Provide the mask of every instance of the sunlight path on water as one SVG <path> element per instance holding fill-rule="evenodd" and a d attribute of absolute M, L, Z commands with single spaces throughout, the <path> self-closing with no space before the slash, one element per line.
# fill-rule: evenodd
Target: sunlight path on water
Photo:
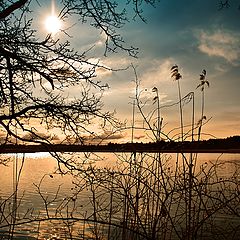
<path fill-rule="evenodd" d="M 57 161 L 48 154 L 44 153 L 39 153 L 35 154 L 26 154 L 21 175 L 20 178 L 18 190 L 18 198 L 21 199 L 21 203 L 17 213 L 22 214 L 32 208 L 35 215 L 40 214 L 46 215 L 44 207 L 43 200 L 40 196 L 36 186 L 42 179 L 41 188 L 41 193 L 50 200 L 54 198 L 57 195 L 56 201 L 49 205 L 49 212 L 50 214 L 56 211 L 62 201 L 73 194 L 75 186 L 73 183 L 74 177 L 70 175 L 55 174 L 58 166 Z M 63 223 L 59 223 L 56 221 L 45 221 L 41 223 L 41 229 L 37 231 L 37 223 L 25 224 L 15 228 L 19 233 L 25 236 L 38 237 L 38 239 L 67 239 L 63 237 L 67 230 Z M 130 154 L 109 154 L 104 154 L 92 155 L 94 156 L 80 154 L 82 159 L 86 158 L 88 162 L 92 162 L 91 166 L 96 166 L 100 168 L 107 168 L 111 169 L 118 166 L 119 163 L 126 164 L 127 159 L 131 159 Z M 211 165 L 211 163 L 234 162 L 240 164 L 240 154 L 199 154 L 198 156 L 196 169 L 199 170 L 201 166 Z M 0 181 L 1 185 L 0 190 L 0 200 L 9 197 L 12 193 L 13 188 L 12 184 L 13 174 L 13 162 L 9 162 L 7 166 L 0 165 Z M 83 212 L 92 211 L 89 197 L 90 191 L 83 191 L 73 203 L 79 205 L 78 212 L 81 218 Z M 236 170 L 231 164 L 228 164 L 221 168 L 219 173 L 221 177 L 226 177 Z M 174 166 L 175 162 L 176 154 L 168 154 L 169 158 L 169 164 Z M 20 167 L 23 154 L 17 154 L 18 163 L 18 167 Z M 189 155 L 186 155 L 186 159 L 189 159 Z M 4 155 L 5 159 L 8 156 Z M 15 157 L 17 155 L 10 155 Z"/>

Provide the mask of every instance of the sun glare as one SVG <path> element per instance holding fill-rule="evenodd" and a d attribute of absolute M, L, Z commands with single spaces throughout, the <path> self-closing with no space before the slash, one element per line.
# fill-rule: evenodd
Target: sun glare
<path fill-rule="evenodd" d="M 61 27 L 61 21 L 57 16 L 53 15 L 49 16 L 48 16 L 45 21 L 45 26 L 48 33 L 55 34 L 60 31 Z"/>

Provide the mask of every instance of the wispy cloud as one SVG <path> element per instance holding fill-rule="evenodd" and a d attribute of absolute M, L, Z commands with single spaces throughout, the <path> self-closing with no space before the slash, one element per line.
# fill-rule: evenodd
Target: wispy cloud
<path fill-rule="evenodd" d="M 146 71 L 141 77 L 142 83 L 144 86 L 145 82 L 149 87 L 149 83 L 151 83 L 154 87 L 154 85 L 158 85 L 163 82 L 169 81 L 170 75 L 170 68 L 175 64 L 174 60 L 169 58 L 170 59 L 165 59 L 164 61 L 156 60 L 152 61 L 151 66 L 148 71 Z"/>
<path fill-rule="evenodd" d="M 162 103 L 166 103 L 171 99 L 168 99 L 169 93 L 169 91 L 165 92 L 167 88 L 167 87 L 172 81 L 170 75 L 170 70 L 173 65 L 177 63 L 176 62 L 175 60 L 171 58 L 166 58 L 168 59 L 160 60 L 153 60 L 149 66 L 139 77 L 141 84 L 140 82 L 141 87 L 140 87 L 139 91 L 141 91 L 141 96 L 143 100 L 152 99 L 157 95 L 152 90 L 153 86 L 154 87 L 158 88 L 160 96 L 161 102 Z"/>
<path fill-rule="evenodd" d="M 218 30 L 213 32 L 208 32 L 201 30 L 202 31 L 198 31 L 197 36 L 199 40 L 199 42 L 198 49 L 202 52 L 207 54 L 210 56 L 222 57 L 223 58 L 234 65 L 239 64 L 240 52 L 240 47 L 239 49 L 240 41 L 240 34 L 235 32 Z"/>
<path fill-rule="evenodd" d="M 120 140 L 124 140 L 126 134 L 122 133 L 114 133 L 110 131 L 106 131 L 102 132 L 97 135 L 89 135 L 84 137 L 84 142 L 90 144 L 96 144 L 103 143 L 111 141 L 114 142 L 118 142 Z"/>

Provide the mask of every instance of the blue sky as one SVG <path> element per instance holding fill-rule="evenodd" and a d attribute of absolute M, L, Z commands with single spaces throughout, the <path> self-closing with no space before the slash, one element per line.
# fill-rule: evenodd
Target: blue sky
<path fill-rule="evenodd" d="M 207 72 L 207 79 L 210 84 L 210 88 L 206 89 L 206 103 L 205 114 L 209 121 L 204 127 L 204 132 L 219 137 L 224 137 L 240 134 L 240 108 L 239 104 L 240 70 L 240 26 L 238 4 L 239 0 L 231 0 L 231 8 L 218 11 L 218 0 L 161 0 L 154 9 L 150 6 L 144 6 L 144 13 L 147 23 L 143 23 L 138 19 L 127 24 L 120 30 L 127 44 L 139 47 L 139 54 L 137 59 L 131 58 L 125 53 L 111 54 L 107 57 L 103 57 L 104 47 L 104 36 L 99 35 L 98 31 L 80 23 L 72 27 L 69 31 L 73 37 L 69 39 L 76 50 L 83 51 L 95 44 L 95 48 L 91 51 L 90 56 L 93 60 L 97 59 L 107 66 L 115 68 L 128 66 L 132 63 L 136 66 L 138 77 L 141 81 L 142 87 L 147 90 L 144 97 L 149 99 L 153 97 L 151 90 L 155 86 L 159 89 L 162 105 L 177 102 L 177 86 L 170 76 L 170 69 L 172 65 L 177 64 L 183 77 L 181 80 L 182 94 L 186 95 L 189 91 L 194 91 L 196 98 L 196 121 L 200 116 L 200 90 L 195 88 L 199 83 L 199 75 L 204 68 Z M 110 86 L 104 97 L 105 108 L 116 109 L 118 117 L 124 121 L 125 117 L 131 123 L 131 97 L 134 93 L 134 73 L 130 67 L 127 71 L 113 72 L 104 72 L 99 70 L 99 77 L 102 81 L 106 81 Z M 178 108 L 163 109 L 163 114 L 166 132 L 179 124 Z M 34 9 L 42 20 L 50 11 L 51 1 L 44 1 L 43 5 Z M 70 26 L 77 19 L 69 19 L 64 26 Z M 189 107 L 185 107 L 184 111 L 185 117 L 189 118 Z M 44 35 L 45 30 L 41 29 L 40 33 Z M 144 134 L 139 133 L 139 140 Z M 59 35 L 60 38 L 67 37 Z"/>

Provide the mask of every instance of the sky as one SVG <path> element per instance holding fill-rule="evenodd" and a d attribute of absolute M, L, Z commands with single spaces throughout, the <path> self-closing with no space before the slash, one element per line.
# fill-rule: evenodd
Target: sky
<path fill-rule="evenodd" d="M 137 76 L 141 83 L 143 101 L 147 100 L 144 110 L 147 115 L 155 106 L 152 100 L 155 95 L 152 91 L 152 87 L 157 87 L 160 95 L 161 111 L 163 119 L 163 130 L 173 136 L 178 130 L 170 131 L 179 126 L 179 107 L 164 107 L 178 101 L 177 83 L 171 77 L 171 67 L 177 63 L 182 77 L 180 81 L 182 94 L 183 97 L 193 90 L 195 97 L 196 122 L 201 118 L 201 91 L 195 87 L 200 83 L 199 76 L 204 68 L 207 73 L 207 80 L 211 86 L 205 89 L 205 114 L 207 119 L 203 129 L 206 138 L 216 137 L 221 138 L 240 134 L 240 97 L 239 93 L 240 81 L 240 13 L 238 0 L 232 0 L 230 8 L 219 11 L 219 0 L 162 0 L 155 5 L 155 8 L 144 4 L 143 15 L 147 22 L 145 23 L 138 19 L 129 22 L 120 31 L 128 46 L 132 45 L 139 48 L 138 58 L 129 57 L 125 52 L 104 56 L 104 36 L 100 35 L 98 31 L 80 23 L 77 23 L 76 19 L 70 19 L 64 23 L 66 28 L 72 26 L 68 31 L 73 37 L 69 39 L 76 50 L 83 51 L 94 45 L 95 46 L 89 54 L 92 61 L 100 60 L 102 64 L 116 69 L 125 68 L 133 64 L 136 70 Z M 133 68 L 129 67 L 126 71 L 98 71 L 98 77 L 101 81 L 109 83 L 110 89 L 105 92 L 103 99 L 106 110 L 116 110 L 116 116 L 123 121 L 126 120 L 129 127 L 132 123 L 132 105 L 135 92 L 135 76 Z M 32 5 L 40 21 L 33 23 L 38 26 L 40 34 L 45 34 L 42 24 L 47 15 L 51 13 L 51 1 L 40 1 L 41 6 L 33 2 Z M 191 104 L 185 104 L 184 109 L 184 124 L 188 125 L 191 121 Z M 147 133 L 140 131 L 135 131 L 135 140 L 146 141 Z M 141 126 L 142 119 L 136 108 L 135 113 L 135 126 Z M 130 133 L 123 133 L 121 138 L 129 140 Z M 59 38 L 68 38 L 59 34 Z M 76 25 L 71 25 L 76 22 Z"/>

